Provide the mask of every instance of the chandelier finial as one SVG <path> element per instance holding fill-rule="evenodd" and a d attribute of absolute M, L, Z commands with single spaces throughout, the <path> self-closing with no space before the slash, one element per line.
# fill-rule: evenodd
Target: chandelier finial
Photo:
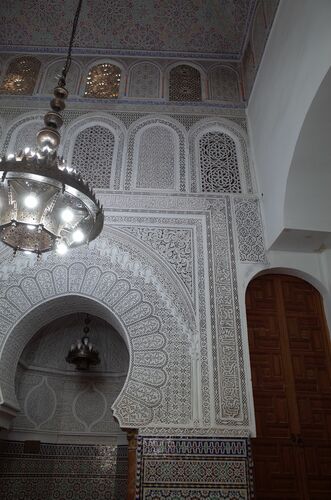
<path fill-rule="evenodd" d="M 50 104 L 52 111 L 47 112 L 44 118 L 45 127 L 40 130 L 37 135 L 37 144 L 42 150 L 47 149 L 52 151 L 57 149 L 60 143 L 60 133 L 57 131 L 63 126 L 63 120 L 60 114 L 65 108 L 65 100 L 68 96 L 68 92 L 65 87 L 67 74 L 70 68 L 72 59 L 72 49 L 76 33 L 77 27 L 82 5 L 82 0 L 79 0 L 73 22 L 71 34 L 65 64 L 62 70 L 62 72 L 57 85 L 54 90 L 54 96 Z"/>

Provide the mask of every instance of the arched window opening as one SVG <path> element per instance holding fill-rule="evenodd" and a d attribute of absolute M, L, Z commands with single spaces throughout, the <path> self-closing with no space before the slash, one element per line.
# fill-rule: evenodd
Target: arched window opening
<path fill-rule="evenodd" d="M 114 99 L 118 98 L 121 78 L 121 71 L 119 67 L 109 63 L 102 63 L 91 68 L 88 74 L 84 93 L 85 97 L 94 97 L 99 98 Z"/>
<path fill-rule="evenodd" d="M 169 101 L 201 101 L 201 79 L 200 72 L 195 68 L 191 66 L 187 65 L 179 65 L 174 68 L 170 71 L 169 84 Z"/>
<path fill-rule="evenodd" d="M 201 182 L 201 187 L 202 191 L 207 192 L 240 193 L 241 189 L 237 155 L 235 142 L 230 136 L 222 132 L 216 131 L 212 131 L 205 134 L 200 138 L 199 143 Z"/>
<path fill-rule="evenodd" d="M 27 95 L 32 95 L 36 84 L 41 64 L 39 60 L 30 56 L 25 56 L 14 59 L 9 65 L 4 79 L 0 88 L 0 93 L 4 94 Z"/>
<path fill-rule="evenodd" d="M 115 140 L 113 133 L 107 128 L 101 125 L 94 125 L 94 126 L 86 128 L 79 132 L 76 138 L 73 150 L 71 165 L 81 174 L 83 178 L 95 188 L 109 188 Z"/>

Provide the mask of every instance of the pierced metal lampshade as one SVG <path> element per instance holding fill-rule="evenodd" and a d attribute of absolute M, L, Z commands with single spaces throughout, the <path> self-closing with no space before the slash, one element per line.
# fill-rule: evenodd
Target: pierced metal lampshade
<path fill-rule="evenodd" d="M 37 148 L 35 152 L 28 150 L 0 159 L 0 240 L 17 251 L 36 253 L 39 257 L 42 253 L 55 249 L 60 254 L 64 254 L 70 248 L 90 242 L 100 234 L 104 221 L 103 211 L 92 190 L 73 169 L 66 167 L 62 158 L 58 157 L 56 151 L 60 142 L 60 134 L 58 130 L 64 124 L 60 113 L 64 108 L 68 92 L 65 87 L 66 77 L 71 61 L 71 52 L 82 2 L 79 0 L 73 24 L 66 62 L 57 86 L 54 90 L 54 96 L 50 103 L 51 111 L 47 112 L 44 118 L 45 127 L 37 133 Z"/>
<path fill-rule="evenodd" d="M 101 232 L 103 225 L 103 212 L 90 187 L 73 171 L 69 171 L 62 160 L 53 152 L 38 152 L 22 152 L 13 158 L 3 158 L 0 163 L 0 238 L 2 242 L 10 246 L 17 251 L 24 251 L 40 254 L 56 248 L 59 253 L 64 253 L 66 249 L 91 241 Z"/>

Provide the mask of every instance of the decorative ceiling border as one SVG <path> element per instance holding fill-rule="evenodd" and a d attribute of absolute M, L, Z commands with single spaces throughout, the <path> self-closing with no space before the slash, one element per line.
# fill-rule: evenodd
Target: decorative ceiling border
<path fill-rule="evenodd" d="M 218 53 L 202 52 L 170 51 L 156 51 L 140 50 L 118 49 L 86 48 L 79 48 L 77 47 L 72 50 L 73 55 L 94 56 L 101 55 L 109 57 L 116 56 L 122 56 L 136 58 L 136 57 L 153 58 L 193 59 L 219 60 L 223 60 L 227 61 L 232 60 L 236 62 L 240 61 L 242 56 L 241 52 Z M 0 52 L 12 52 L 17 53 L 24 52 L 25 54 L 36 53 L 51 55 L 52 54 L 66 54 L 66 47 L 29 46 L 11 45 L 0 45 Z M 246 39 L 247 33 L 245 35 L 244 41 Z"/>

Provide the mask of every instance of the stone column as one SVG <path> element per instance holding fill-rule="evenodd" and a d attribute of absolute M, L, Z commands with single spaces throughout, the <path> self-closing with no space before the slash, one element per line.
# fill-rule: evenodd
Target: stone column
<path fill-rule="evenodd" d="M 136 455 L 137 445 L 137 429 L 127 429 L 128 449 L 128 487 L 127 500 L 135 500 L 136 496 L 136 481 L 137 459 Z"/>

